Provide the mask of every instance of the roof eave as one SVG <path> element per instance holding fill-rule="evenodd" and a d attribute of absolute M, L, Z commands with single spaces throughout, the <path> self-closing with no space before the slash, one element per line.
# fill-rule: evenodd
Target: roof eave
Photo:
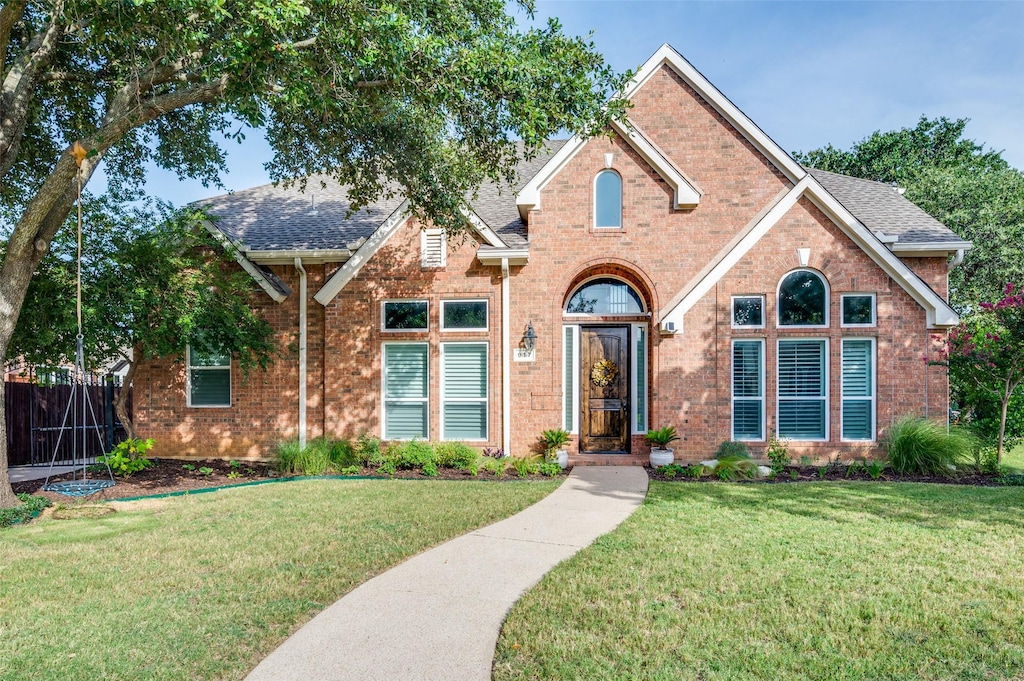
<path fill-rule="evenodd" d="M 501 266 L 503 261 L 507 260 L 509 266 L 520 266 L 528 264 L 529 260 L 529 248 L 495 248 L 482 246 L 478 249 L 477 256 L 478 260 L 485 266 Z"/>
<path fill-rule="evenodd" d="M 968 241 L 917 242 L 897 242 L 886 244 L 894 254 L 910 257 L 947 257 L 958 252 L 970 250 L 973 246 L 972 242 Z"/>
<path fill-rule="evenodd" d="M 291 249 L 257 250 L 250 249 L 244 251 L 245 255 L 254 262 L 265 265 L 290 265 L 294 263 L 295 258 L 301 258 L 304 264 L 318 264 L 346 262 L 352 255 L 353 249 Z"/>

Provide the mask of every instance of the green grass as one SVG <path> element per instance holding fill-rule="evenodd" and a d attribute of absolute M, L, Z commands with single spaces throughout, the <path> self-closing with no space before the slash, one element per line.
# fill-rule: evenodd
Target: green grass
<path fill-rule="evenodd" d="M 1024 473 L 1024 443 L 1021 443 L 1014 448 L 1005 452 L 1003 460 L 1003 465 L 1008 466 L 1018 473 Z"/>
<path fill-rule="evenodd" d="M 513 608 L 500 636 L 494 668 L 495 679 L 964 679 L 1022 678 L 1024 658 L 1024 489 L 898 484 L 709 485 L 652 483 L 648 501 L 622 526 L 553 571 Z"/>
<path fill-rule="evenodd" d="M 301 624 L 358 584 L 423 549 L 513 513 L 540 499 L 558 485 L 552 482 L 509 483 L 406 481 L 302 481 L 219 491 L 215 493 L 123 504 L 117 513 L 93 519 L 48 520 L 0 531 L 0 679 L 239 679 Z"/>

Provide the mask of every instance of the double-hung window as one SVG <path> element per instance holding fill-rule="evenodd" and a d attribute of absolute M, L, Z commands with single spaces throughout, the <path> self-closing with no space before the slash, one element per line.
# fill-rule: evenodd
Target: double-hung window
<path fill-rule="evenodd" d="M 189 407 L 231 407 L 231 359 L 230 354 L 218 351 L 209 351 L 189 345 L 187 349 L 187 390 Z"/>
<path fill-rule="evenodd" d="M 827 427 L 828 404 L 827 339 L 779 339 L 778 344 L 777 371 L 778 409 L 778 433 L 780 437 L 796 440 L 826 440 L 828 436 Z"/>
<path fill-rule="evenodd" d="M 760 339 L 734 340 L 732 351 L 732 440 L 760 441 L 765 439 L 764 376 L 764 341 Z"/>
<path fill-rule="evenodd" d="M 384 413 L 383 438 L 405 440 L 416 438 L 428 439 L 428 361 L 429 355 L 427 343 L 385 343 L 383 355 Z"/>
<path fill-rule="evenodd" d="M 869 338 L 850 338 L 842 340 L 842 440 L 874 440 L 875 426 L 875 401 L 874 340 Z"/>
<path fill-rule="evenodd" d="M 441 344 L 442 386 L 442 440 L 488 440 L 488 344 L 483 342 L 449 342 Z"/>

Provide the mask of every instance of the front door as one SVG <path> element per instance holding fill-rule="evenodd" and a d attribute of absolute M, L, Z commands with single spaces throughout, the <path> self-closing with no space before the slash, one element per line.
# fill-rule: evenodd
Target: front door
<path fill-rule="evenodd" d="M 629 326 L 585 326 L 581 328 L 580 377 L 581 408 L 580 412 L 581 452 L 591 452 L 624 453 L 629 451 L 628 423 L 629 405 Z"/>

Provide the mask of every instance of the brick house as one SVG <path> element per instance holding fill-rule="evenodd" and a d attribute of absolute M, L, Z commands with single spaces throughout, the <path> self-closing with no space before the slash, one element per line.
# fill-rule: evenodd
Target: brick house
<path fill-rule="evenodd" d="M 271 457 L 276 442 L 297 437 L 377 435 L 385 439 L 452 439 L 526 455 L 543 429 L 563 427 L 574 435 L 570 451 L 575 461 L 645 461 L 647 428 L 673 424 L 684 438 L 676 444 L 676 459 L 699 461 L 725 440 L 744 440 L 757 454 L 772 431 L 789 440 L 792 453 L 821 458 L 840 451 L 845 459 L 872 455 L 887 426 L 906 413 L 946 419 L 949 389 L 945 372 L 924 362 L 938 347 L 934 337 L 959 321 L 947 302 L 947 273 L 971 246 L 908 201 L 894 187 L 801 167 L 671 47 L 664 45 L 642 66 L 626 94 L 633 101 L 628 120 L 607 137 L 551 142 L 537 159 L 521 164 L 516 187 L 486 186 L 465 212 L 471 237 L 458 244 L 410 217 L 402 197 L 368 206 L 349 216 L 345 188 L 312 180 L 306 193 L 268 185 L 208 200 L 219 233 L 239 246 L 238 260 L 267 293 L 259 303 L 287 351 L 268 372 L 243 377 L 229 358 L 190 349 L 187 357 L 144 363 L 135 378 L 135 411 L 140 434 L 157 439 L 161 455 Z"/>

